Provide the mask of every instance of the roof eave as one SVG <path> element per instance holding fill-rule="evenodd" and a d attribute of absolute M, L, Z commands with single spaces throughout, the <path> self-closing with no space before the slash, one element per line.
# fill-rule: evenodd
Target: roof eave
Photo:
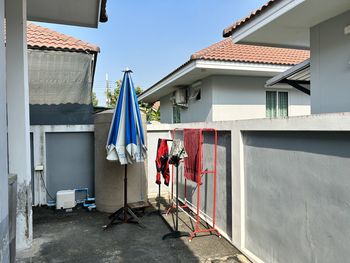
<path fill-rule="evenodd" d="M 310 59 L 306 59 L 306 60 L 300 63 L 281 73 L 266 81 L 266 87 L 271 87 L 275 85 L 280 82 L 280 81 L 289 77 L 302 70 L 310 67 Z"/>
<path fill-rule="evenodd" d="M 191 59 L 170 73 L 150 87 L 137 96 L 138 97 L 138 101 L 142 101 L 146 99 L 146 98 L 162 88 L 173 81 L 194 69 L 196 68 L 195 64 L 196 60 Z"/>
<path fill-rule="evenodd" d="M 27 8 L 27 18 L 29 21 L 33 21 L 69 25 L 96 28 L 98 27 L 99 22 L 106 22 L 108 19 L 106 12 L 106 0 L 92 0 L 88 1 L 82 0 L 49 0 L 51 1 L 43 0 L 32 0 L 28 1 Z"/>
<path fill-rule="evenodd" d="M 224 31 L 224 36 L 227 37 L 231 36 L 234 43 L 248 43 L 243 40 L 254 32 L 260 29 L 272 21 L 291 10 L 305 1 L 306 0 L 278 0 L 280 1 L 275 1 L 273 5 L 268 6 L 256 15 L 244 22 L 238 25 L 231 29 L 227 28 Z"/>
<path fill-rule="evenodd" d="M 40 46 L 32 45 L 28 45 L 28 49 L 37 50 L 55 51 L 73 52 L 84 53 L 88 53 L 95 54 L 100 53 L 100 49 L 99 48 L 93 49 L 82 49 L 66 48 L 52 47 Z"/>
<path fill-rule="evenodd" d="M 190 60 L 172 72 L 152 86 L 146 90 L 138 96 L 138 101 L 153 102 L 160 99 L 148 100 L 146 99 L 158 91 L 170 84 L 174 82 L 178 79 L 186 74 L 189 74 L 196 69 L 202 69 L 211 70 L 216 69 L 238 71 L 244 71 L 249 72 L 251 71 L 254 76 L 253 72 L 270 72 L 275 74 L 283 72 L 293 65 L 282 64 L 262 63 L 236 62 L 238 61 L 209 60 L 201 59 L 196 59 L 194 60 Z"/>

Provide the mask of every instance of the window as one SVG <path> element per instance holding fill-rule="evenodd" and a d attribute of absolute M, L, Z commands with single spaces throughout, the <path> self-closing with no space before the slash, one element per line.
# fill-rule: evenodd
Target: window
<path fill-rule="evenodd" d="M 283 117 L 287 117 L 288 115 L 288 92 L 276 91 L 266 91 L 266 117 L 270 118 Z"/>
<path fill-rule="evenodd" d="M 180 107 L 176 105 L 173 105 L 173 123 L 181 123 L 181 120 Z"/>
<path fill-rule="evenodd" d="M 196 99 L 197 101 L 201 100 L 201 89 L 198 89 L 198 94 L 197 92 Z"/>

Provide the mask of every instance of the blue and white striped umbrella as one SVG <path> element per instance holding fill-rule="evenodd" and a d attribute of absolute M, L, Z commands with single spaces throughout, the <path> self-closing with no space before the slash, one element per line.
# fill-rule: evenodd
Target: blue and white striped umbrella
<path fill-rule="evenodd" d="M 146 150 L 141 116 L 137 98 L 131 76 L 131 70 L 126 69 L 124 75 L 117 103 L 109 132 L 107 143 L 107 160 L 114 161 L 119 161 L 122 165 L 129 164 L 136 162 L 143 162 L 146 157 Z"/>

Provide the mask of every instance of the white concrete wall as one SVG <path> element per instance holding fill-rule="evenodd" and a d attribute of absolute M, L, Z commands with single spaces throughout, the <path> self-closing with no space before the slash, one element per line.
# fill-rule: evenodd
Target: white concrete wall
<path fill-rule="evenodd" d="M 350 10 L 340 15 L 324 22 L 311 28 L 311 38 L 310 42 L 311 58 L 311 95 L 312 113 L 343 112 L 350 111 L 350 105 L 349 101 L 350 93 L 349 85 L 350 81 L 350 57 L 349 53 L 350 47 L 350 35 L 344 35 L 344 27 L 350 25 Z"/>
<path fill-rule="evenodd" d="M 188 103 L 188 109 L 180 109 L 181 115 L 181 122 L 185 123 L 189 122 L 212 121 L 212 109 L 213 91 L 211 87 L 212 85 L 212 81 L 210 77 L 203 80 L 201 86 L 201 100 L 198 101 L 194 100 L 190 100 Z M 170 94 L 161 98 L 160 99 L 161 123 L 173 123 L 173 105 L 170 99 L 173 96 Z"/>
<path fill-rule="evenodd" d="M 17 175 L 18 190 L 17 217 L 17 236 L 16 243 L 19 250 L 27 248 L 31 245 L 33 235 L 32 228 L 31 177 L 30 148 L 30 142 L 29 105 L 28 69 L 27 52 L 27 19 L 26 9 L 27 5 L 26 0 L 12 0 L 6 2 L 6 70 L 7 92 L 8 136 L 8 145 L 9 173 Z"/>
<path fill-rule="evenodd" d="M 153 198 L 157 197 L 159 189 L 157 184 L 155 183 L 156 179 L 156 168 L 155 161 L 156 157 L 158 140 L 159 138 L 166 139 L 171 139 L 171 133 L 168 127 L 163 125 L 160 125 L 158 130 L 158 125 L 147 125 L 147 140 L 148 156 L 146 165 L 148 178 L 147 177 L 148 191 L 148 197 Z M 161 196 L 167 199 L 169 198 L 170 189 L 164 183 L 163 177 L 161 180 Z M 171 173 L 171 168 L 170 171 Z"/>
<path fill-rule="evenodd" d="M 0 201 L 0 261 L 5 263 L 9 262 L 9 243 L 8 220 L 8 175 L 7 142 L 6 100 L 6 71 L 5 50 L 4 35 L 5 37 L 4 28 L 4 18 L 5 6 L 4 0 L 0 0 Z"/>
<path fill-rule="evenodd" d="M 264 118 L 266 117 L 266 89 L 264 86 L 268 78 L 262 77 L 232 76 L 214 76 L 212 81 L 213 85 L 213 121 L 238 120 Z M 273 90 L 280 90 L 288 92 L 289 106 L 289 116 L 297 116 L 310 114 L 310 96 L 288 86 L 281 86 Z"/>
<path fill-rule="evenodd" d="M 214 89 L 213 96 L 213 121 L 246 119 L 257 118 L 265 118 L 265 104 L 266 98 L 264 86 L 267 78 L 232 76 L 215 76 L 213 79 L 213 84 L 212 88 Z"/>
<path fill-rule="evenodd" d="M 33 125 L 30 127 L 30 131 L 33 135 L 33 148 L 34 167 L 40 165 L 44 166 L 43 174 L 42 175 L 46 185 L 47 164 L 46 166 L 46 133 L 71 132 L 94 132 L 94 125 Z M 40 177 L 42 172 L 34 172 L 34 181 L 32 182 L 34 185 L 34 200 L 33 205 L 47 205 L 47 196 L 45 188 L 43 183 Z"/>
<path fill-rule="evenodd" d="M 187 109 L 181 109 L 181 122 L 184 123 L 195 122 L 212 121 L 213 119 L 212 104 L 213 106 L 213 96 L 214 92 L 212 87 L 213 83 L 212 76 L 201 80 L 201 86 L 200 84 L 201 92 L 201 99 L 198 101 L 194 99 L 189 101 Z"/>
<path fill-rule="evenodd" d="M 195 100 L 189 100 L 188 109 L 181 109 L 181 123 L 209 121 L 215 121 L 238 120 L 264 118 L 266 117 L 266 89 L 264 86 L 268 78 L 266 77 L 240 76 L 212 76 L 202 80 L 201 87 L 201 98 L 199 101 Z M 289 116 L 310 115 L 310 96 L 307 95 L 287 85 L 284 85 L 270 90 L 280 90 L 288 92 L 289 106 Z M 172 123 L 172 104 L 170 100 L 171 94 L 161 98 L 161 123 Z"/>

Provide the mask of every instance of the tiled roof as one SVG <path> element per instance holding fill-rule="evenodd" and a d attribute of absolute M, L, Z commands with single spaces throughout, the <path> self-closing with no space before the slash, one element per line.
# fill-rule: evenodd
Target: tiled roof
<path fill-rule="evenodd" d="M 189 60 L 174 70 L 149 88 L 142 93 L 143 94 L 150 90 L 194 61 L 199 60 L 220 61 L 227 62 L 250 63 L 267 64 L 289 66 L 293 66 L 309 58 L 311 53 L 307 50 L 302 50 L 259 46 L 236 44 L 233 43 L 232 39 L 228 38 L 221 41 L 197 52 L 192 55 Z"/>
<path fill-rule="evenodd" d="M 261 14 L 264 10 L 270 7 L 276 3 L 280 1 L 281 0 L 271 0 L 264 4 L 263 6 L 256 10 L 246 17 L 242 19 L 237 21 L 233 24 L 229 26 L 223 30 L 223 35 L 224 37 L 228 37 L 232 35 L 235 30 L 240 26 L 250 20 L 256 17 Z"/>
<path fill-rule="evenodd" d="M 267 64 L 290 65 L 295 65 L 309 58 L 310 56 L 310 52 L 306 50 L 302 50 L 270 47 L 238 44 L 234 44 L 230 38 L 221 41 L 209 47 L 199 51 L 195 53 L 191 56 L 191 60 L 195 60 L 199 59 L 206 60 L 225 61 L 232 62 L 260 63 Z"/>
<path fill-rule="evenodd" d="M 43 27 L 32 23 L 27 23 L 27 40 L 28 48 L 52 49 L 57 50 L 61 50 L 91 52 L 101 52 L 98 46 L 91 44 L 81 40 L 75 38 L 71 36 L 60 33 L 48 28 Z"/>

